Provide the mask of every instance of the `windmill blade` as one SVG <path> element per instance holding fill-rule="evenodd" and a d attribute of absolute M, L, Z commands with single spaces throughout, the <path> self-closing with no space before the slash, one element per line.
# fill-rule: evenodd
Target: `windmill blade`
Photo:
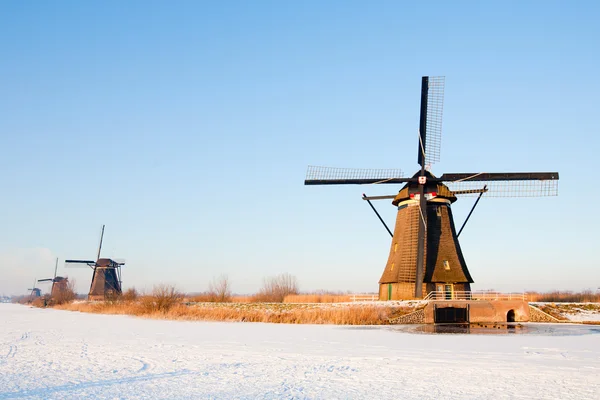
<path fill-rule="evenodd" d="M 67 265 L 70 264 L 85 264 L 89 267 L 93 269 L 95 267 L 96 263 L 95 261 L 87 260 L 65 260 L 65 267 L 77 267 L 80 265 Z"/>
<path fill-rule="evenodd" d="M 445 76 L 426 77 L 422 78 L 421 102 L 420 115 L 418 163 L 423 166 L 429 164 L 433 164 L 440 161 L 441 138 L 445 80 Z"/>
<path fill-rule="evenodd" d="M 476 181 L 480 182 L 485 181 L 501 181 L 524 180 L 558 180 L 559 176 L 558 172 L 520 172 L 498 173 L 485 173 L 482 172 L 478 173 L 445 173 L 438 179 L 444 181 L 451 181 L 455 182 L 460 181 Z"/>
<path fill-rule="evenodd" d="M 51 282 L 55 279 L 49 278 L 47 279 L 43 279 L 37 280 L 38 284 L 40 282 Z"/>
<path fill-rule="evenodd" d="M 475 189 L 471 189 L 459 190 L 453 191 L 453 194 L 455 195 L 459 195 L 478 194 L 482 194 L 487 192 L 488 191 L 487 187 L 483 187 L 485 188 Z"/>
<path fill-rule="evenodd" d="M 339 168 L 316 166 L 308 166 L 306 177 L 304 185 L 328 185 L 351 184 L 384 184 L 403 183 L 411 181 L 411 178 L 403 178 L 403 172 L 399 169 L 366 169 L 344 168 Z"/>
<path fill-rule="evenodd" d="M 367 196 L 363 195 L 363 200 L 382 200 L 389 199 L 393 199 L 398 195 L 391 195 L 373 196 Z"/>
<path fill-rule="evenodd" d="M 95 264 L 96 262 L 97 261 L 87 260 L 65 260 L 65 264 L 71 263 L 76 264 L 88 264 L 90 263 Z"/>
<path fill-rule="evenodd" d="M 555 172 L 544 172 L 542 173 L 460 173 L 444 174 L 440 178 L 456 196 L 478 196 L 480 193 L 485 192 L 485 197 L 533 197 L 558 196 L 558 181 L 559 175 Z"/>
<path fill-rule="evenodd" d="M 101 235 L 100 242 L 97 255 L 97 259 L 100 259 L 101 250 L 102 246 L 104 233 L 105 227 L 105 225 L 102 225 Z"/>

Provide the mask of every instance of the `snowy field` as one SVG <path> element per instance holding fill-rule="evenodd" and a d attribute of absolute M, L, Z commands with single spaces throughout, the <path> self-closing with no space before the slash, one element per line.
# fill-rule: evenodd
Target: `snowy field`
<path fill-rule="evenodd" d="M 358 327 L 167 321 L 39 309 L 0 303 L 0 399 L 80 399 L 159 399 L 216 398 L 289 399 L 293 398 L 412 399 L 600 399 L 600 326 L 575 327 L 571 335 L 509 334 L 505 335 L 431 334 L 413 334 L 400 331 L 393 327 Z"/>

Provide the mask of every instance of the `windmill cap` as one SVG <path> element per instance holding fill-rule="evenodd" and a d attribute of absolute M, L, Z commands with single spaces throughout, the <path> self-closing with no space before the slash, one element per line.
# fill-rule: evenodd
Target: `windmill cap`
<path fill-rule="evenodd" d="M 108 258 L 101 258 L 97 260 L 96 265 L 96 266 L 101 267 L 108 267 L 113 266 L 120 263 L 112 259 Z"/>
<path fill-rule="evenodd" d="M 425 170 L 424 174 L 427 179 L 425 186 L 425 194 L 435 193 L 435 197 L 449 199 L 453 204 L 457 199 L 450 189 L 446 185 L 436 180 L 438 179 L 429 171 Z M 401 189 L 392 202 L 393 205 L 397 206 L 400 202 L 411 199 L 414 195 L 419 193 L 419 185 L 413 182 L 409 182 Z M 420 175 L 420 171 L 413 175 L 416 180 Z"/>

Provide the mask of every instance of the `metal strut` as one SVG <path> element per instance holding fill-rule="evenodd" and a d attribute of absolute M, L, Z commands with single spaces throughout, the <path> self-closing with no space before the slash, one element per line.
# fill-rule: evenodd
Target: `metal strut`
<path fill-rule="evenodd" d="M 393 234 L 388 227 L 378 212 L 373 205 L 368 197 L 363 193 L 363 200 L 366 200 L 381 222 L 384 226 L 387 231 L 390 235 L 392 238 L 393 236 Z"/>
<path fill-rule="evenodd" d="M 474 210 L 482 196 L 487 190 L 487 185 L 485 185 L 483 189 L 480 193 L 475 202 L 466 219 L 460 229 L 457 235 L 457 239 L 459 237 L 466 224 Z"/>

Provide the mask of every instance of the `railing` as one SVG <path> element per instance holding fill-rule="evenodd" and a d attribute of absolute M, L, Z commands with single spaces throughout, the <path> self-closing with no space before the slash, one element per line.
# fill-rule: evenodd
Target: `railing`
<path fill-rule="evenodd" d="M 526 301 L 528 296 L 524 293 L 505 293 L 485 291 L 433 291 L 428 293 L 424 300 L 448 301 L 461 300 L 515 300 Z"/>
<path fill-rule="evenodd" d="M 351 296 L 351 298 L 352 302 L 361 301 L 377 301 L 379 300 L 379 296 L 374 294 L 356 294 Z"/>

